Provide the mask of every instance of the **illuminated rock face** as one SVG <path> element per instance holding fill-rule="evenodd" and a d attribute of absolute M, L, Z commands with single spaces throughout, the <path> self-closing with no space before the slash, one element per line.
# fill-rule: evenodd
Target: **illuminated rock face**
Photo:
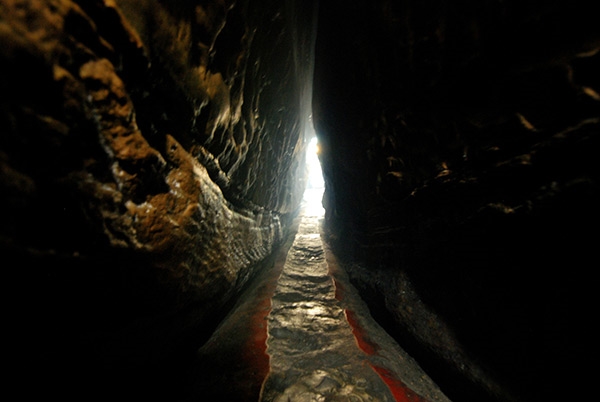
<path fill-rule="evenodd" d="M 453 401 L 551 400 L 591 394 L 592 377 L 585 368 L 595 341 L 591 336 L 593 306 L 590 264 L 597 262 L 595 241 L 588 236 L 598 227 L 598 171 L 596 165 L 600 125 L 600 31 L 590 8 L 583 3 L 530 1 L 525 3 L 514 1 L 425 2 L 401 1 L 321 2 L 316 53 L 313 115 L 323 152 L 321 156 L 326 184 L 326 205 L 329 230 L 354 284 L 360 289 L 373 310 Z"/>
<path fill-rule="evenodd" d="M 460 2 L 397 0 L 320 1 L 313 96 L 311 85 L 315 20 L 313 2 L 305 0 L 77 0 L 0 0 L 0 248 L 9 313 L 4 330 L 11 353 L 18 355 L 7 366 L 28 383 L 18 391 L 62 396 L 70 387 L 114 400 L 114 391 L 130 400 L 178 400 L 178 383 L 187 383 L 185 362 L 212 333 L 239 294 L 287 237 L 304 188 L 304 133 L 312 96 L 326 184 L 327 242 L 376 317 L 451 400 L 489 402 L 587 399 L 593 393 L 589 360 L 597 342 L 592 336 L 595 310 L 593 270 L 597 265 L 598 189 L 597 158 L 600 118 L 600 35 L 592 2 L 492 0 Z M 225 370 L 216 375 L 225 385 L 229 379 Z M 168 397 L 158 399 L 153 390 L 160 387 Z M 236 363 L 238 356 L 224 355 L 223 361 Z"/>
<path fill-rule="evenodd" d="M 19 334 L 35 345 L 41 333 L 54 350 L 90 347 L 116 366 L 138 359 L 137 363 L 174 355 L 172 350 L 201 344 L 202 336 L 190 341 L 187 330 L 209 334 L 213 322 L 287 233 L 290 219 L 299 208 L 305 181 L 304 128 L 310 112 L 314 12 L 309 2 L 285 1 L 153 2 L 155 1 L 0 1 L 0 170 L 0 245 L 9 262 L 4 270 L 15 276 L 13 289 L 32 303 L 22 314 L 31 318 Z M 180 312 L 193 309 L 194 314 L 182 318 Z M 68 342 L 62 338 L 67 332 L 76 332 Z"/>

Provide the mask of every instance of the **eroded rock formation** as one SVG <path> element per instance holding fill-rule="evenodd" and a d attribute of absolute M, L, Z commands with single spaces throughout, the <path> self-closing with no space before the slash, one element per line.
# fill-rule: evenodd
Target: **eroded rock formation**
<path fill-rule="evenodd" d="M 478 1 L 459 2 L 431 1 L 321 1 L 316 56 L 314 112 L 315 124 L 323 149 L 322 161 L 326 184 L 326 205 L 331 241 L 336 242 L 351 277 L 382 322 L 413 353 L 453 401 L 520 400 L 532 401 L 570 399 L 590 392 L 591 377 L 584 368 L 594 344 L 590 318 L 594 313 L 590 267 L 597 261 L 595 249 L 599 194 L 596 161 L 600 123 L 600 33 L 597 20 L 586 2 Z"/>
<path fill-rule="evenodd" d="M 452 401 L 502 402 L 583 399 L 593 394 L 594 294 L 599 195 L 596 161 L 600 123 L 600 28 L 590 1 L 506 1 L 320 0 L 302 0 L 0 0 L 0 246 L 6 296 L 5 326 L 12 383 L 25 395 L 60 396 L 65 400 L 115 399 L 183 401 L 187 361 L 214 331 L 245 286 L 263 270 L 280 243 L 288 241 L 305 183 L 305 134 L 312 108 L 325 173 L 326 242 L 378 321 Z M 227 384 L 226 371 L 217 376 Z"/>
<path fill-rule="evenodd" d="M 305 128 L 310 112 L 314 12 L 307 2 L 199 1 L 47 1 L 0 1 L 0 193 L 1 249 L 13 301 L 20 300 L 11 329 L 22 346 L 20 364 L 30 357 L 43 377 L 56 361 L 67 377 L 78 371 L 72 368 L 84 362 L 111 370 L 134 371 L 146 365 L 160 365 L 185 350 L 194 350 L 210 332 L 230 302 L 289 230 L 289 221 L 298 209 L 304 187 Z"/>

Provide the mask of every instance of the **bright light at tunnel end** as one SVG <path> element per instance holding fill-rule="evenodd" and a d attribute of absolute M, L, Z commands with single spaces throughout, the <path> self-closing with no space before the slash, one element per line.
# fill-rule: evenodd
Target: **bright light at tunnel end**
<path fill-rule="evenodd" d="M 323 216 L 325 212 L 322 205 L 322 200 L 324 189 L 324 182 L 320 162 L 318 156 L 319 149 L 318 138 L 313 135 L 310 139 L 307 145 L 306 163 L 308 171 L 308 176 L 307 183 L 302 202 L 302 214 L 305 216 Z"/>
<path fill-rule="evenodd" d="M 318 156 L 319 151 L 319 147 L 318 138 L 315 136 L 310 139 L 308 143 L 307 150 L 306 161 L 309 175 L 308 176 L 307 188 L 324 188 L 324 182 L 320 162 Z"/>

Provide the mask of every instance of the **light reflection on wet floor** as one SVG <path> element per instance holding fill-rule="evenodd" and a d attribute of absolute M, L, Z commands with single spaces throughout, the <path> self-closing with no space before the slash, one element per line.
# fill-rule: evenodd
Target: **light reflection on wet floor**
<path fill-rule="evenodd" d="M 321 226 L 323 222 L 324 210 L 321 203 L 323 188 L 308 188 L 304 195 L 299 227 L 277 283 L 268 317 L 267 353 L 270 357 L 270 371 L 262 387 L 260 402 L 365 401 L 404 401 L 408 402 L 449 401 L 419 368 L 371 318 L 366 307 L 340 270 L 334 280 L 330 264 L 337 265 L 331 252 L 326 253 L 321 238 Z M 417 394 L 396 376 L 403 370 L 420 379 L 411 384 L 425 391 L 426 398 Z M 367 338 L 363 325 L 374 330 Z M 367 346 L 368 339 L 381 341 Z M 352 327 L 347 318 L 350 313 L 353 319 Z M 390 356 L 382 357 L 375 351 L 380 351 Z M 335 288 L 342 281 L 344 290 Z M 406 366 L 399 370 L 397 364 Z M 345 298 L 355 300 L 348 303 Z"/>
<path fill-rule="evenodd" d="M 197 367 L 193 375 L 190 402 L 207 396 L 229 402 L 276 402 L 361 401 L 450 402 L 432 381 L 371 317 L 368 309 L 348 280 L 328 246 L 322 242 L 321 233 L 324 210 L 321 204 L 323 188 L 309 188 L 305 193 L 296 236 L 285 246 L 290 248 L 279 255 L 271 270 L 265 270 L 257 283 L 250 287 L 229 316 L 219 327 L 212 338 L 199 350 Z"/>
<path fill-rule="evenodd" d="M 289 252 L 272 299 L 271 311 L 268 317 L 268 329 L 267 352 L 270 356 L 271 371 L 263 386 L 262 401 L 317 401 L 343 397 L 347 400 L 393 401 L 392 396 L 372 370 L 364 370 L 363 354 L 357 346 L 350 327 L 345 319 L 344 310 L 335 296 L 335 287 L 329 274 L 319 233 L 319 226 L 322 215 L 307 215 L 307 211 L 316 209 L 306 208 L 295 239 Z"/>

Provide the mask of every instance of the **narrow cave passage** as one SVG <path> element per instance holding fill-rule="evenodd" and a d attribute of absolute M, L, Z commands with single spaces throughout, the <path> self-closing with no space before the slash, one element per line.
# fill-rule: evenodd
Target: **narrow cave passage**
<path fill-rule="evenodd" d="M 530 402 L 590 399 L 595 393 L 595 301 L 600 192 L 597 157 L 600 146 L 600 29 L 594 2 L 566 0 L 429 0 L 158 0 L 0 0 L 0 250 L 5 302 L 6 394 L 30 399 L 155 401 L 160 402 L 381 401 Z M 320 168 L 311 147 L 318 132 Z"/>
<path fill-rule="evenodd" d="M 268 261 L 261 273 L 252 281 L 208 340 L 198 351 L 181 385 L 178 401 L 185 402 L 206 398 L 227 401 L 386 401 L 429 402 L 450 400 L 421 368 L 373 318 L 368 307 L 350 281 L 324 237 L 325 211 L 323 204 L 325 185 L 319 156 L 320 146 L 310 117 L 305 128 L 306 154 L 306 185 L 298 213 L 295 217 L 292 230 L 287 240 Z"/>
<path fill-rule="evenodd" d="M 278 253 L 271 266 L 252 283 L 210 339 L 198 352 L 196 361 L 189 377 L 189 393 L 183 400 L 190 401 L 208 398 L 229 401 L 408 401 L 450 401 L 419 366 L 372 318 L 368 308 L 339 265 L 333 252 L 321 237 L 324 214 L 321 202 L 324 187 L 316 153 L 316 137 L 309 144 L 307 157 L 314 159 L 309 168 L 316 177 L 308 181 L 300 213 L 296 219 L 296 232 Z"/>

